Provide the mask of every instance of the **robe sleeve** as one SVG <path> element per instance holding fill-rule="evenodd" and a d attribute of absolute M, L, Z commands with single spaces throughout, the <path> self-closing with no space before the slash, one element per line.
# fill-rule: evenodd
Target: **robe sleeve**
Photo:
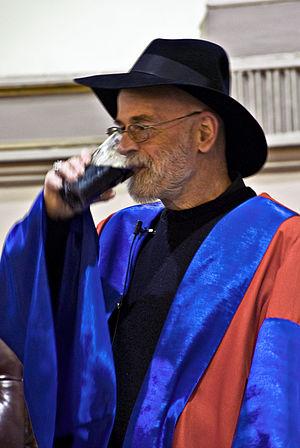
<path fill-rule="evenodd" d="M 295 448 L 300 446 L 300 217 L 297 216 L 286 221 L 281 227 L 274 257 L 278 257 L 275 279 L 270 292 L 269 303 L 265 319 L 260 328 L 241 410 L 233 447 L 238 448 L 247 446 L 256 447 L 282 448 L 286 447 Z"/>
<path fill-rule="evenodd" d="M 56 313 L 58 306 L 58 300 L 61 283 L 65 257 L 66 253 L 66 245 L 68 238 L 70 227 L 70 220 L 65 220 L 55 221 L 46 216 L 45 223 L 45 249 L 46 263 L 48 278 L 52 301 L 53 312 Z"/>
<path fill-rule="evenodd" d="M 45 250 L 45 214 L 43 197 L 41 193 L 26 218 L 14 226 L 7 238 L 1 259 L 0 274 L 1 293 L 0 312 L 0 336 L 12 349 L 23 362 L 25 394 L 35 434 L 40 448 L 52 448 L 54 436 L 67 437 L 72 441 L 73 445 L 81 448 L 106 445 L 112 425 L 115 406 L 115 382 L 112 353 L 98 266 L 98 237 L 89 211 L 71 220 L 66 247 L 65 260 L 56 319 L 53 318 L 51 291 L 49 287 Z"/>

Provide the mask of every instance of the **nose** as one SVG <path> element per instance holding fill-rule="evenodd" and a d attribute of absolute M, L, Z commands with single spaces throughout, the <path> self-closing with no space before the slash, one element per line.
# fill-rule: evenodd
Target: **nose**
<path fill-rule="evenodd" d="M 125 156 L 129 153 L 133 151 L 137 151 L 138 149 L 138 145 L 129 137 L 127 132 L 123 132 L 119 137 L 119 143 L 117 149 L 120 154 Z"/>

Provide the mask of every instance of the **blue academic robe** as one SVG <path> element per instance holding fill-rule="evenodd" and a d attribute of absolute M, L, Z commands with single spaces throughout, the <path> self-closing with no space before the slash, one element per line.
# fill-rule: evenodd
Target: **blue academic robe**
<path fill-rule="evenodd" d="M 126 290 L 143 235 L 133 235 L 137 219 L 147 228 L 162 209 L 161 203 L 132 207 L 116 213 L 104 227 L 99 240 L 90 213 L 86 212 L 72 220 L 66 251 L 66 257 L 58 310 L 54 320 L 45 261 L 45 211 L 41 194 L 28 216 L 13 228 L 7 239 L 1 261 L 0 337 L 17 353 L 24 365 L 25 393 L 36 437 L 41 448 L 51 448 L 55 436 L 72 435 L 74 448 L 98 448 L 107 446 L 114 418 L 116 403 L 116 385 L 112 352 L 107 322 L 112 311 Z M 296 214 L 266 197 L 255 197 L 228 213 L 214 228 L 196 253 L 178 288 L 132 414 L 123 447 L 168 447 L 172 445 L 176 424 L 194 390 L 204 374 L 237 310 L 278 228 Z M 262 330 L 257 341 L 255 364 L 245 392 L 245 399 L 234 443 L 239 448 L 246 436 L 253 440 L 257 430 L 255 424 L 263 426 L 266 432 L 272 434 L 271 421 L 263 409 L 255 420 L 247 404 L 248 397 L 260 381 L 259 404 L 267 398 L 269 385 L 263 383 L 259 376 L 264 363 L 274 361 L 274 351 L 266 350 L 266 343 L 277 340 L 278 332 L 299 348 L 300 327 L 296 325 L 278 328 L 269 322 Z M 299 413 L 299 381 L 295 377 L 289 388 L 281 389 L 287 394 L 294 411 Z M 282 447 L 280 437 L 285 437 L 284 427 L 265 445 L 252 445 L 257 446 Z M 290 435 L 290 447 L 297 447 L 299 428 Z M 294 369 L 300 365 L 299 354 L 294 363 Z M 280 372 L 284 379 L 289 372 Z"/>

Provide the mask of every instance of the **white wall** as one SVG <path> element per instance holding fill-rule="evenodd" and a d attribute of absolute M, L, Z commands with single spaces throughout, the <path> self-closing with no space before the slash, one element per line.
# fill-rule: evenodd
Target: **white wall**
<path fill-rule="evenodd" d="M 104 72 L 128 70 L 139 54 L 151 40 L 158 37 L 173 38 L 199 38 L 199 26 L 204 10 L 205 0 L 187 0 L 183 1 L 165 0 L 133 0 L 129 1 L 115 0 L 0 0 L 0 77 L 19 76 Z"/>

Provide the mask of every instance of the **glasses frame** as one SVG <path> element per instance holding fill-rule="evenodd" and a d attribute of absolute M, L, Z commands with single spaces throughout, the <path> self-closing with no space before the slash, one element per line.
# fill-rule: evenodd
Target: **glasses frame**
<path fill-rule="evenodd" d="M 116 133 L 120 135 L 124 133 L 128 133 L 130 139 L 136 143 L 141 143 L 146 141 L 151 138 L 150 131 L 153 130 L 162 125 L 168 124 L 176 121 L 191 117 L 197 114 L 199 114 L 205 111 L 205 109 L 200 111 L 194 111 L 186 115 L 182 116 L 169 120 L 156 123 L 149 125 L 144 124 L 140 123 L 134 123 L 130 124 L 123 128 L 120 126 L 112 126 L 107 129 L 106 134 L 110 136 Z M 136 138 L 133 132 L 133 128 L 137 127 L 144 131 L 149 131 L 149 134 L 143 138 Z"/>

